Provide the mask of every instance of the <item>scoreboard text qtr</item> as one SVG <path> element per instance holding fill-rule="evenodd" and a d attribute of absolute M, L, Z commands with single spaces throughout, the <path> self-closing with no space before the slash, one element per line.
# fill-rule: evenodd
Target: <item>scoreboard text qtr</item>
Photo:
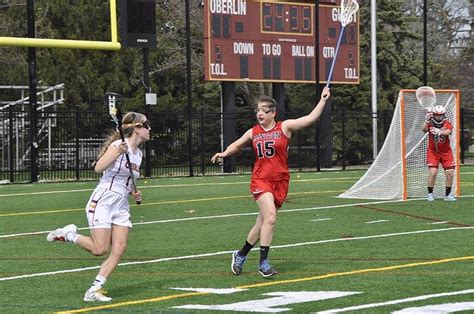
<path fill-rule="evenodd" d="M 298 2 L 264 1 L 252 0 L 205 0 L 204 12 L 205 79 L 211 81 L 252 81 L 314 83 L 315 77 L 315 50 L 314 1 Z M 333 84 L 359 84 L 359 26 L 358 15 L 355 15 L 345 29 L 340 46 L 333 75 Z M 319 67 L 320 83 L 325 82 L 329 73 L 341 27 L 339 20 L 340 7 L 333 5 L 320 5 L 319 10 Z"/>

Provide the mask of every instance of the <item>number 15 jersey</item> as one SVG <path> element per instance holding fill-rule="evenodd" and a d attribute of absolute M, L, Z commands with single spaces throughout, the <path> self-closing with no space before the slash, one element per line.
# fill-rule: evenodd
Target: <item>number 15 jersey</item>
<path fill-rule="evenodd" d="M 288 151 L 289 139 L 283 132 L 281 128 L 282 122 L 278 121 L 274 127 L 266 132 L 259 124 L 255 125 L 252 129 L 252 143 L 255 159 L 252 177 L 254 179 L 261 179 L 271 181 L 276 180 L 289 179 L 288 160 Z"/>

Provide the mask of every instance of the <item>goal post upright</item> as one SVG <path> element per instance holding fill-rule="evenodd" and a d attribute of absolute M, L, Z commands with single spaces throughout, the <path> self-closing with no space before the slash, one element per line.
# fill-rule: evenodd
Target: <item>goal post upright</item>
<path fill-rule="evenodd" d="M 405 109 L 404 92 L 402 89 L 399 94 L 400 100 L 400 132 L 401 158 L 401 162 L 402 184 L 402 199 L 405 200 L 407 199 L 407 173 L 406 168 L 407 170 L 406 163 L 407 165 L 406 156 L 406 152 L 405 129 Z"/>
<path fill-rule="evenodd" d="M 456 190 L 455 195 L 457 197 L 461 195 L 460 182 L 460 164 L 461 146 L 460 148 L 461 142 L 461 133 L 464 132 L 461 128 L 461 123 L 460 110 L 461 106 L 460 101 L 460 91 L 458 90 L 453 91 L 456 95 L 456 125 L 459 130 L 456 135 L 456 154 L 455 158 L 456 166 L 455 170 L 457 179 L 455 182 L 456 186 Z"/>

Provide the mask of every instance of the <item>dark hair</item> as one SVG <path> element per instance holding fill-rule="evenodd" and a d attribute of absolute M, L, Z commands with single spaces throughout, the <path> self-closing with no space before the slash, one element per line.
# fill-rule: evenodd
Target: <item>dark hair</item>
<path fill-rule="evenodd" d="M 276 111 L 277 105 L 276 101 L 275 99 L 271 97 L 266 95 L 261 95 L 257 100 L 255 104 L 255 107 L 257 107 L 259 103 L 267 103 L 269 104 L 269 108 L 273 111 Z"/>

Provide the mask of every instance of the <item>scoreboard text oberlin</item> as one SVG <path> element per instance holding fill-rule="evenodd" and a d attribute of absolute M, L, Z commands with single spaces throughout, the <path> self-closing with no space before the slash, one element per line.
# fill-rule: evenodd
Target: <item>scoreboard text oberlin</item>
<path fill-rule="evenodd" d="M 314 4 L 307 2 L 291 2 L 247 0 L 206 0 L 204 4 L 205 16 L 204 20 L 205 70 L 205 79 L 211 81 L 252 81 L 314 83 L 315 77 L 315 63 Z M 359 27 L 358 16 L 354 15 L 352 22 L 345 27 L 333 75 L 333 83 L 359 84 Z M 319 69 L 320 81 L 325 82 L 329 73 L 341 27 L 339 20 L 340 7 L 329 5 L 320 5 L 319 13 L 320 19 L 319 24 L 320 56 Z"/>

